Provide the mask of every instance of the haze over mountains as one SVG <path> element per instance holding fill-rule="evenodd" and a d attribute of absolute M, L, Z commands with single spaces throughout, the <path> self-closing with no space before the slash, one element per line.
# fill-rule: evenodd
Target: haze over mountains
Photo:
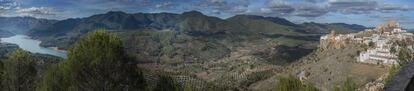
<path fill-rule="evenodd" d="M 53 24 L 57 20 L 39 19 L 31 17 L 0 17 L 0 37 L 8 37 L 12 36 L 16 34 L 24 34 L 28 32 L 30 30 L 36 27 L 44 27 L 44 26 Z"/>

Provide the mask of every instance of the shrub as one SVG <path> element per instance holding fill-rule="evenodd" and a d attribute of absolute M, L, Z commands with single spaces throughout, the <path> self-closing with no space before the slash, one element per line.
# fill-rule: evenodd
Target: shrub
<path fill-rule="evenodd" d="M 164 75 L 160 75 L 159 78 L 159 80 L 158 80 L 156 88 L 155 87 L 154 91 L 178 91 L 178 87 L 177 86 L 174 82 L 174 81 L 170 76 Z"/>
<path fill-rule="evenodd" d="M 193 91 L 191 85 L 189 81 L 186 81 L 184 87 L 184 91 Z"/>
<path fill-rule="evenodd" d="M 393 65 L 390 69 L 388 73 L 388 75 L 383 81 L 384 84 L 386 85 L 391 79 L 393 77 L 399 72 L 400 68 L 401 67 L 397 65 Z"/>
<path fill-rule="evenodd" d="M 276 86 L 273 91 L 320 91 L 312 85 L 303 84 L 300 80 L 292 76 L 284 77 L 282 77 L 282 76 L 278 78 L 278 82 Z"/>
<path fill-rule="evenodd" d="M 407 61 L 411 59 L 411 54 L 408 50 L 407 48 L 401 48 L 398 54 L 399 64 L 400 65 L 402 66 L 403 65 L 407 64 L 409 62 Z"/>
<path fill-rule="evenodd" d="M 356 84 L 351 78 L 347 78 L 345 82 L 338 87 L 339 86 L 334 87 L 334 91 L 357 91 L 358 89 L 358 88 Z"/>

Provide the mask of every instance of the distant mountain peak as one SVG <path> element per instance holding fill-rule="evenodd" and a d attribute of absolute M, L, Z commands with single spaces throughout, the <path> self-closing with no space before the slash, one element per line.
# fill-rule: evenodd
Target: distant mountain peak
<path fill-rule="evenodd" d="M 187 16 L 204 16 L 204 14 L 198 11 L 192 10 L 194 11 L 190 11 L 182 13 L 182 15 Z"/>
<path fill-rule="evenodd" d="M 297 25 L 291 22 L 286 19 L 278 17 L 267 17 L 256 15 L 237 15 L 233 17 L 230 18 L 241 18 L 256 19 L 260 19 L 269 21 L 277 24 L 291 26 L 295 26 Z"/>
<path fill-rule="evenodd" d="M 109 14 L 128 14 L 122 11 L 110 11 L 106 13 Z"/>
<path fill-rule="evenodd" d="M 237 15 L 233 17 L 243 17 L 256 18 L 265 18 L 262 16 L 254 15 L 250 15 L 242 14 L 241 15 Z"/>

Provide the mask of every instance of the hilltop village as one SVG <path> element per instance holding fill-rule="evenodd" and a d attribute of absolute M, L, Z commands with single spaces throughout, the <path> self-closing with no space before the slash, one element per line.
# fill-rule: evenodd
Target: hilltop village
<path fill-rule="evenodd" d="M 358 62 L 365 63 L 383 65 L 394 65 L 399 63 L 400 61 L 398 56 L 401 51 L 406 51 L 413 52 L 413 34 L 406 31 L 401 28 L 397 22 L 393 21 L 389 21 L 388 23 L 379 25 L 374 29 L 368 29 L 356 33 L 344 34 L 338 34 L 333 31 L 327 35 L 321 36 L 320 41 L 320 47 L 322 50 L 332 48 L 336 49 L 343 48 L 349 45 L 359 45 L 364 46 L 365 50 L 364 51 L 360 51 L 357 60 Z"/>

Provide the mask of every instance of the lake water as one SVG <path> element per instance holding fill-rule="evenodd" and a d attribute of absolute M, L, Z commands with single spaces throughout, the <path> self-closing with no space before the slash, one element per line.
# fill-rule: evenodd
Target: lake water
<path fill-rule="evenodd" d="M 34 53 L 47 54 L 56 56 L 64 58 L 66 58 L 66 54 L 68 54 L 64 51 L 53 50 L 52 48 L 48 48 L 42 47 L 40 45 L 41 41 L 30 39 L 31 38 L 25 35 L 16 35 L 11 37 L 5 38 L 1 38 L 1 42 L 11 43 L 14 44 L 18 45 L 21 49 Z"/>

